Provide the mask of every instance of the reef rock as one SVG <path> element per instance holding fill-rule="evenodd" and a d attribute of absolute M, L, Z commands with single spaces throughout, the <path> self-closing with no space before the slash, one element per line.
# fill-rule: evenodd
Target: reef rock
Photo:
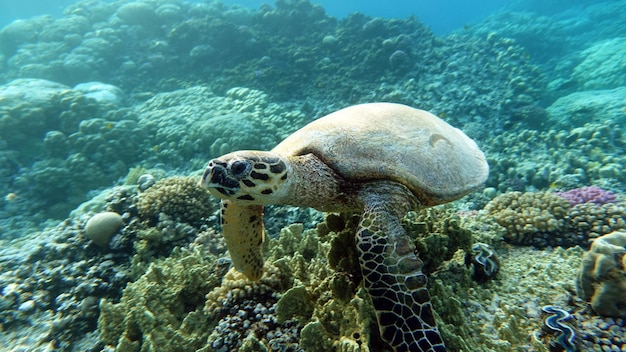
<path fill-rule="evenodd" d="M 85 97 L 94 99 L 100 104 L 109 104 L 115 107 L 120 106 L 124 100 L 124 94 L 122 90 L 116 86 L 100 82 L 87 82 L 76 85 L 73 89 L 82 93 L 86 96 Z"/>
<path fill-rule="evenodd" d="M 609 119 L 616 121 L 623 120 L 624 112 L 623 110 L 626 97 L 626 87 L 619 87 L 614 89 L 594 90 L 575 92 L 559 98 L 546 109 L 549 115 L 550 123 L 563 127 L 582 126 L 590 121 L 599 122 Z"/>
<path fill-rule="evenodd" d="M 626 64 L 626 38 L 620 37 L 602 41 L 593 45 L 581 53 L 583 60 L 579 65 L 574 68 L 573 77 L 582 84 L 585 89 L 610 89 L 623 86 L 626 79 L 626 75 L 623 69 Z"/>

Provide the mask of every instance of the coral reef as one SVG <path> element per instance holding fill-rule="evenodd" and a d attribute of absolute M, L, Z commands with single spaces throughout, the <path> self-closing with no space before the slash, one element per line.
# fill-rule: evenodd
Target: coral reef
<path fill-rule="evenodd" d="M 145 273 L 154 261 L 162 262 L 166 256 L 173 256 L 170 265 L 180 265 L 176 270 L 185 271 L 193 275 L 195 269 L 184 265 L 194 261 L 176 253 L 182 252 L 177 247 L 191 248 L 197 257 L 208 258 L 214 255 L 224 255 L 224 248 L 219 246 L 218 236 L 213 229 L 204 224 L 199 228 L 169 219 L 164 214 L 154 228 L 139 218 L 137 207 L 138 193 L 136 186 L 130 185 L 106 190 L 73 212 L 72 217 L 41 232 L 24 231 L 19 239 L 9 241 L 1 239 L 0 261 L 2 289 L 0 304 L 3 309 L 0 315 L 3 333 L 8 342 L 2 344 L 16 346 L 23 343 L 31 350 L 36 346 L 49 345 L 49 349 L 82 350 L 82 344 L 96 346 L 97 338 L 94 332 L 101 312 L 98 308 L 99 301 L 118 302 L 127 283 L 134 282 Z M 86 232 L 92 232 L 93 214 L 107 214 L 114 211 L 115 232 L 107 242 L 107 250 L 102 249 L 86 236 Z M 22 334 L 26 325 L 34 333 L 27 338 Z M 204 261 L 196 265 L 207 270 L 211 266 Z M 188 281 L 180 285 L 190 285 L 192 292 L 184 294 L 193 295 L 194 288 Z M 117 228 L 123 220 L 124 226 Z M 204 249 L 203 244 L 212 246 Z M 216 222 L 214 217 L 209 221 Z"/>
<path fill-rule="evenodd" d="M 601 85 L 590 72 L 594 72 L 603 75 L 609 72 L 619 60 L 599 62 L 591 68 L 592 62 L 604 56 L 608 60 L 612 53 L 604 50 L 620 41 L 615 35 L 626 23 L 622 17 L 614 15 L 625 9 L 623 1 L 611 2 L 585 2 L 585 16 L 579 17 L 571 12 L 571 3 L 530 1 L 511 4 L 507 11 L 501 11 L 490 16 L 478 25 L 465 27 L 466 31 L 478 36 L 485 36 L 491 33 L 496 33 L 502 37 L 511 38 L 518 44 L 524 47 L 528 54 L 542 69 L 549 81 L 547 95 L 551 98 L 572 92 L 584 90 L 587 81 L 596 85 Z M 604 83 L 622 85 L 612 77 L 608 77 Z M 579 67 L 583 58 L 589 70 L 583 73 L 583 67 Z M 578 67 L 578 80 L 572 79 L 573 71 Z M 599 52 L 595 55 L 590 51 L 595 45 Z M 618 73 L 616 77 L 623 76 Z M 558 61 L 553 59 L 559 57 Z"/>
<path fill-rule="evenodd" d="M 471 272 L 465 268 L 463 253 L 459 253 L 431 276 L 431 295 L 434 309 L 441 318 L 439 326 L 448 349 L 470 351 L 478 350 L 501 351 L 509 351 L 513 348 L 522 348 L 529 347 L 529 336 L 541 326 L 541 307 L 548 304 L 561 304 L 566 305 L 573 287 L 572 276 L 572 266 L 576 266 L 580 263 L 581 249 L 577 247 L 566 249 L 559 248 L 539 252 L 523 247 L 514 247 L 506 246 L 499 250 L 501 264 L 497 280 L 479 283 L 471 278 Z M 538 289 L 544 282 L 549 282 L 553 285 L 551 290 Z"/>
<path fill-rule="evenodd" d="M 19 120 L 25 126 L 36 121 L 57 121 L 56 114 L 62 114 L 63 126 L 47 125 L 33 143 L 13 144 L 8 155 L 2 155 L 12 169 L 25 165 L 14 184 L 0 189 L 3 194 L 14 193 L 41 202 L 29 208 L 46 212 L 44 216 L 62 219 L 67 212 L 84 200 L 87 191 L 111 185 L 141 160 L 147 168 L 160 163 L 177 170 L 196 170 L 205 159 L 236 149 L 266 149 L 303 124 L 320 115 L 355 102 L 379 100 L 401 102 L 432 110 L 456 123 L 476 122 L 487 128 L 496 122 L 484 120 L 479 116 L 503 115 L 538 101 L 542 84 L 541 76 L 516 43 L 496 35 L 477 38 L 460 34 L 439 39 L 416 19 L 379 19 L 355 14 L 341 21 L 328 15 L 321 8 L 306 1 L 285 1 L 253 11 L 225 4 L 137 0 L 100 3 L 81 1 L 68 7 L 61 18 L 43 17 L 17 21 L 0 31 L 4 64 L 0 70 L 0 80 L 5 83 L 26 76 L 63 83 L 62 104 L 53 104 L 42 119 L 20 107 L 11 113 L 32 118 Z M 15 160 L 14 153 L 32 155 L 50 154 L 39 162 Z M 10 216 L 30 212 L 20 201 L 12 203 Z M 33 152 L 23 146 L 42 145 L 46 146 Z M 136 105 L 125 109 L 125 103 Z"/>
<path fill-rule="evenodd" d="M 496 188 L 501 192 L 509 191 L 509 179 L 517 178 L 524 183 L 524 191 L 554 189 L 567 189 L 579 187 L 586 184 L 593 184 L 609 189 L 626 180 L 626 173 L 621 172 L 626 164 L 626 146 L 620 124 L 613 120 L 606 120 L 603 116 L 603 121 L 598 123 L 588 123 L 570 130 L 555 130 L 541 131 L 524 129 L 520 131 L 506 131 L 492 138 L 482 148 L 489 157 L 490 177 L 487 182 L 487 186 Z M 589 115 L 584 113 L 583 117 L 586 121 Z M 537 145 L 546 146 L 538 150 Z"/>
<path fill-rule="evenodd" d="M 580 86 L 586 90 L 597 90 L 618 88 L 623 86 L 626 79 L 626 73 L 623 72 L 623 68 L 626 63 L 626 38 L 619 37 L 598 42 L 581 52 L 583 59 L 573 70 L 573 78 L 578 81 Z"/>
<path fill-rule="evenodd" d="M 462 116 L 466 113 L 485 115 L 497 111 L 509 111 L 538 99 L 542 78 L 518 45 L 504 37 L 482 35 L 477 37 L 461 34 L 438 39 L 418 19 L 383 19 L 354 14 L 343 20 L 328 16 L 322 8 L 307 1 L 278 1 L 274 7 L 264 6 L 254 11 L 218 3 L 171 2 L 160 0 L 94 4 L 89 1 L 80 1 L 67 8 L 62 18 L 37 18 L 19 21 L 0 31 L 7 64 L 5 72 L 0 72 L 5 81 L 26 76 L 53 80 L 72 86 L 78 83 L 105 80 L 132 94 L 153 91 L 169 91 L 197 84 L 209 84 L 214 91 L 222 93 L 233 87 L 242 86 L 267 91 L 270 96 L 284 101 L 306 96 L 329 103 L 316 103 L 311 105 L 335 105 L 339 97 L 345 104 L 359 101 L 389 100 L 420 105 L 454 116 Z M 484 90 L 470 87 L 476 81 L 495 89 Z M 385 83 L 381 87 L 374 78 L 381 78 Z M 336 93 L 329 97 L 328 90 Z"/>
<path fill-rule="evenodd" d="M 123 219 L 118 213 L 112 212 L 101 212 L 91 217 L 87 222 L 85 226 L 85 236 L 94 242 L 94 243 L 103 248 L 108 248 L 108 245 L 111 238 L 120 228 L 123 224 Z"/>
<path fill-rule="evenodd" d="M 550 193 L 534 192 L 523 193 L 519 192 L 511 192 L 499 196 L 488 203 L 485 209 L 494 218 L 497 223 L 506 228 L 505 240 L 515 244 L 530 244 L 540 247 L 544 247 L 548 245 L 555 245 L 562 240 L 566 246 L 568 239 L 556 235 L 565 227 L 565 220 L 570 204 L 563 198 Z"/>
<path fill-rule="evenodd" d="M 594 240 L 589 251 L 584 254 L 576 283 L 577 292 L 582 299 L 589 301 L 595 312 L 602 315 L 626 319 L 626 298 L 623 293 L 626 289 L 626 232 L 617 231 L 599 237 Z"/>
<path fill-rule="evenodd" d="M 506 229 L 504 239 L 512 244 L 525 245 L 532 245 L 540 248 L 548 246 L 571 246 L 575 245 L 588 246 L 588 240 L 595 238 L 614 231 L 626 228 L 624 217 L 626 213 L 626 206 L 622 203 L 610 203 L 614 198 L 608 192 L 594 188 L 584 190 L 581 196 L 581 190 L 573 190 L 562 197 L 562 193 L 540 192 L 513 192 L 500 195 L 489 202 L 485 208 L 487 212 L 495 221 Z M 570 201 L 576 203 L 583 200 L 587 201 L 571 206 Z"/>
<path fill-rule="evenodd" d="M 91 243 L 83 234 L 85 224 L 90 216 L 75 217 L 41 231 L 24 232 L 20 239 L 9 242 L 3 239 L 0 254 L 0 279 L 2 286 L 0 297 L 0 328 L 3 332 L 2 345 L 37 351 L 48 349 L 71 350 L 78 345 L 94 345 L 93 334 L 99 314 L 98 306 L 100 299 L 107 298 L 114 300 L 119 299 L 121 290 L 132 278 L 128 257 L 120 253 L 106 252 Z M 26 329 L 29 333 L 23 334 Z"/>
<path fill-rule="evenodd" d="M 98 321 L 101 342 L 119 350 L 136 351 L 149 349 L 162 351 L 197 350 L 205 345 L 207 332 L 212 329 L 202 311 L 204 295 L 219 284 L 224 271 L 228 269 L 228 265 L 222 265 L 213 257 L 205 257 L 197 247 L 190 250 L 175 250 L 170 257 L 155 261 L 139 279 L 131 283 L 124 289 L 120 302 L 116 303 L 106 300 L 100 302 L 100 315 Z"/>
<path fill-rule="evenodd" d="M 3 181 L 0 190 L 4 194 L 12 192 L 29 199 L 29 204 L 15 203 L 14 209 L 8 209 L 8 215 L 26 214 L 33 217 L 62 219 L 77 205 L 86 199 L 85 195 L 89 190 L 111 185 L 120 175 L 127 173 L 127 165 L 138 160 L 142 155 L 139 146 L 144 135 L 139 125 L 125 112 L 116 111 L 109 102 L 102 102 L 61 84 L 40 79 L 19 79 L 0 86 L 0 137 L 2 148 L 1 154 L 7 158 L 7 175 L 2 175 Z"/>
<path fill-rule="evenodd" d="M 363 289 L 353 241 L 358 215 L 321 214 L 307 209 L 275 208 L 267 219 L 267 280 L 254 285 L 229 269 L 214 200 L 198 192 L 192 178 L 171 178 L 175 175 L 196 175 L 209 158 L 237 149 L 266 149 L 316 117 L 357 102 L 392 101 L 431 110 L 475 138 L 489 157 L 491 174 L 483 194 L 474 194 L 453 205 L 409 214 L 403 221 L 426 264 L 436 318 L 449 350 L 494 351 L 567 349 L 569 337 L 563 324 L 573 324 L 579 350 L 625 350 L 626 327 L 623 297 L 625 213 L 626 145 L 624 136 L 623 38 L 616 38 L 626 23 L 626 1 L 578 2 L 586 11 L 563 11 L 568 2 L 524 1 L 510 6 L 535 5 L 537 13 L 504 11 L 445 37 L 434 36 L 418 19 L 383 19 L 354 14 L 338 20 L 306 0 L 282 0 L 255 10 L 213 2 L 166 0 L 77 1 L 60 16 L 43 16 L 14 21 L 0 30 L 0 344 L 16 350 L 41 351 L 132 350 L 198 350 L 387 351 L 378 333 L 372 304 Z M 119 213 L 124 223 L 101 249 L 85 236 L 88 218 L 105 210 Z M 499 270 L 495 280 L 475 281 L 476 269 L 489 262 L 491 251 L 498 254 Z M 471 251 L 477 241 L 489 244 L 491 250 Z M 552 336 L 547 325 L 567 333 Z M 465 258 L 470 258 L 475 270 L 467 269 Z M 545 313 L 544 306 L 560 307 Z M 582 254 L 595 238 L 590 252 Z"/>
<path fill-rule="evenodd" d="M 217 208 L 215 199 L 211 197 L 208 191 L 199 186 L 198 180 L 192 177 L 184 177 L 177 176 L 166 178 L 158 181 L 151 187 L 140 194 L 137 208 L 140 216 L 154 224 L 158 222 L 163 213 L 174 220 L 197 226 L 202 223 L 204 219 L 210 216 Z"/>
<path fill-rule="evenodd" d="M 304 114 L 297 109 L 289 110 L 277 103 L 269 103 L 267 95 L 260 91 L 247 88 L 235 87 L 227 91 L 225 96 L 217 96 L 209 88 L 202 86 L 193 87 L 165 93 L 159 93 L 136 108 L 140 123 L 151 137 L 147 141 L 151 149 L 151 160 L 156 163 L 165 163 L 173 167 L 198 170 L 209 159 L 234 150 L 249 149 L 268 150 L 279 141 L 280 136 L 289 134 L 304 121 Z"/>
<path fill-rule="evenodd" d="M 626 87 L 619 87 L 612 89 L 602 90 L 580 91 L 559 97 L 551 105 L 546 108 L 549 116 L 544 122 L 548 122 L 552 126 L 563 129 L 570 129 L 573 127 L 581 127 L 588 123 L 602 124 L 605 120 L 619 121 L 623 121 L 624 115 L 624 106 L 623 102 L 626 97 Z M 614 131 L 614 133 L 619 133 L 619 131 Z"/>
<path fill-rule="evenodd" d="M 573 206 L 584 203 L 594 203 L 599 205 L 603 205 L 608 203 L 612 203 L 616 202 L 616 195 L 612 192 L 608 191 L 596 186 L 588 186 L 584 187 L 572 189 L 564 192 L 556 192 L 555 194 L 566 199 L 569 203 Z"/>

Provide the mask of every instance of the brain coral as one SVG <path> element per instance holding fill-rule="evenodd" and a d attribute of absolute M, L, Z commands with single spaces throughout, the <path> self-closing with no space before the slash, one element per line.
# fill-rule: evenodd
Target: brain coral
<path fill-rule="evenodd" d="M 488 203 L 485 209 L 493 216 L 496 222 L 507 229 L 505 239 L 511 243 L 523 245 L 530 244 L 540 247 L 544 247 L 548 245 L 552 245 L 562 237 L 556 236 L 564 226 L 567 213 L 571 206 L 566 199 L 550 193 L 538 192 L 511 192 L 499 196 Z"/>
<path fill-rule="evenodd" d="M 592 308 L 601 315 L 626 318 L 626 282 L 626 232 L 616 231 L 598 238 L 594 240 L 589 251 L 584 254 L 576 284 L 578 295 L 591 303 Z"/>
<path fill-rule="evenodd" d="M 177 220 L 194 225 L 200 224 L 202 220 L 212 214 L 215 209 L 214 204 L 214 200 L 206 190 L 198 186 L 197 180 L 190 177 L 170 177 L 158 181 L 151 187 L 141 194 L 138 204 L 138 211 L 141 216 L 154 223 L 158 222 L 159 214 L 163 213 Z"/>

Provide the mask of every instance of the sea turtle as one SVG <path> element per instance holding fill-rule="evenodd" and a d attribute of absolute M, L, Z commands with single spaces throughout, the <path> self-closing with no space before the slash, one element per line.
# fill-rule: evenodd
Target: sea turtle
<path fill-rule="evenodd" d="M 264 239 L 263 204 L 282 204 L 315 208 L 323 211 L 363 213 L 356 235 L 356 241 L 363 281 L 375 309 L 381 336 L 395 351 L 445 351 L 445 347 L 435 323 L 422 262 L 415 253 L 415 246 L 399 221 L 407 211 L 443 203 L 459 198 L 481 186 L 488 176 L 488 165 L 483 154 L 474 141 L 458 130 L 429 112 L 393 103 L 372 103 L 352 106 L 335 112 L 314 121 L 289 136 L 270 151 L 236 151 L 211 160 L 202 177 L 201 184 L 222 200 L 222 231 L 235 268 L 253 280 L 261 279 L 263 266 L 262 247 Z"/>

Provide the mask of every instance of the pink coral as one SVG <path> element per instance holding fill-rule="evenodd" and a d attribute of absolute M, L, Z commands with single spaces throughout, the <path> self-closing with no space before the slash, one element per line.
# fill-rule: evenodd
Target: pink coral
<path fill-rule="evenodd" d="M 577 188 L 563 192 L 556 192 L 555 194 L 566 199 L 572 206 L 579 204 L 586 203 L 593 203 L 601 205 L 616 202 L 616 195 L 613 193 L 596 186 L 588 186 L 586 187 Z"/>

